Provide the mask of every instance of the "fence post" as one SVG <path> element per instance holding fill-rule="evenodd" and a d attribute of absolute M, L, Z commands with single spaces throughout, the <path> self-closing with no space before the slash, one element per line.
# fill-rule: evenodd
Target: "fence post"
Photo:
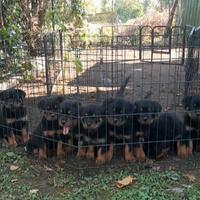
<path fill-rule="evenodd" d="M 183 39 L 182 52 L 182 56 L 181 65 L 183 65 L 185 61 L 185 54 L 186 40 L 186 25 L 184 28 L 183 35 Z"/>
<path fill-rule="evenodd" d="M 139 59 L 141 62 L 142 56 L 142 27 L 140 27 L 139 34 Z"/>
<path fill-rule="evenodd" d="M 44 48 L 45 62 L 45 72 L 46 84 L 46 88 L 47 96 L 50 96 L 51 94 L 51 87 L 49 83 L 49 74 L 48 59 L 47 44 L 47 36 L 45 35 L 43 39 L 44 44 Z"/>
<path fill-rule="evenodd" d="M 151 33 L 151 64 L 153 61 L 153 57 L 154 43 L 154 28 L 153 26 Z"/>
<path fill-rule="evenodd" d="M 63 94 L 65 94 L 65 84 L 64 86 L 65 80 L 65 70 L 63 64 L 63 35 L 61 30 L 59 30 L 60 45 L 60 51 L 61 63 L 62 77 L 62 83 L 63 81 L 62 90 Z"/>

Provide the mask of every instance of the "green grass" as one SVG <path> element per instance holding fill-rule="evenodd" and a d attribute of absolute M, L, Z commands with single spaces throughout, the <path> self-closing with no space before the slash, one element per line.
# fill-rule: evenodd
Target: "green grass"
<path fill-rule="evenodd" d="M 200 199 L 200 183 L 198 179 L 198 175 L 199 171 L 194 171 L 197 178 L 193 183 L 189 182 L 189 180 L 185 178 L 183 172 L 173 171 L 167 171 L 159 172 L 155 170 L 141 172 L 139 171 L 136 172 L 131 166 L 123 169 L 116 169 L 102 168 L 93 170 L 89 175 L 84 171 L 81 172 L 74 169 L 65 169 L 54 163 L 54 165 L 42 162 L 43 163 L 29 159 L 24 155 L 20 155 L 19 152 L 12 152 L 1 148 L 0 153 L 0 199 L 15 200 L 22 199 L 39 200 L 64 199 L 81 200 L 83 199 L 88 200 L 96 199 L 113 200 L 118 199 L 123 200 L 127 199 L 140 200 L 184 200 L 196 200 Z M 115 185 L 116 181 L 122 179 L 129 175 L 135 177 L 137 181 L 123 189 L 118 189 Z M 15 165 L 19 167 L 19 169 L 13 171 L 9 170 L 11 165 Z M 39 192 L 33 193 L 29 192 L 32 190 L 36 190 Z M 53 169 L 52 171 L 47 170 L 47 166 Z"/>

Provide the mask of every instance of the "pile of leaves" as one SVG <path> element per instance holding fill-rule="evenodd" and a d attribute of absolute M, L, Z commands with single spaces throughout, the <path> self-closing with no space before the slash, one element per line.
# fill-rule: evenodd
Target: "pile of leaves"
<path fill-rule="evenodd" d="M 124 29 L 123 32 L 120 33 L 120 35 L 132 35 L 137 33 L 135 32 L 138 32 L 139 27 L 145 26 L 149 26 L 153 27 L 158 26 L 166 26 L 169 18 L 169 13 L 168 9 L 166 9 L 161 12 L 156 12 L 152 13 L 152 12 L 148 14 L 141 17 L 135 18 L 137 19 L 132 19 L 128 21 L 127 21 L 126 25 L 128 25 L 127 28 Z M 157 31 L 159 32 L 160 30 L 158 29 Z"/>

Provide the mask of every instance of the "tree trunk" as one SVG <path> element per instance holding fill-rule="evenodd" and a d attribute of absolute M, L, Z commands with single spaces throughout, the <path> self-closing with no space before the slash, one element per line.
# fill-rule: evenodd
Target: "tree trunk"
<path fill-rule="evenodd" d="M 36 56 L 37 54 L 37 49 L 40 48 L 41 48 L 41 43 L 42 29 L 44 22 L 45 10 L 47 9 L 47 5 L 48 1 L 46 0 L 38 0 L 37 3 L 32 3 L 32 1 L 30 0 L 19 0 L 18 2 L 22 10 L 23 16 L 22 18 L 23 22 L 22 21 L 23 26 L 22 27 L 23 31 L 24 39 L 27 44 L 29 52 L 30 52 L 31 56 Z"/>
<path fill-rule="evenodd" d="M 172 25 L 173 20 L 177 6 L 178 6 L 178 0 L 175 0 L 171 10 L 170 13 L 169 19 L 167 25 L 169 27 L 173 26 Z"/>

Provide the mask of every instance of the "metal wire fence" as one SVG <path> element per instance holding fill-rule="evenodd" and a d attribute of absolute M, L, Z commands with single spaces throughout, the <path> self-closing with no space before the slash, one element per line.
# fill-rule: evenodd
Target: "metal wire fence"
<path fill-rule="evenodd" d="M 98 35 L 88 35 L 81 32 L 75 37 L 60 31 L 56 31 L 44 36 L 41 40 L 42 46 L 37 49 L 37 56 L 31 57 L 26 46 L 16 47 L 17 55 L 7 58 L 5 49 L 1 49 L 1 81 L 0 86 L 2 91 L 9 88 L 17 88 L 23 90 L 26 94 L 23 104 L 27 111 L 28 131 L 32 139 L 35 133 L 39 139 L 35 143 L 45 143 L 44 153 L 49 157 L 64 154 L 64 159 L 69 166 L 80 168 L 96 167 L 95 158 L 106 159 L 99 156 L 99 146 L 109 154 L 109 149 L 113 149 L 114 165 L 121 163 L 121 159 L 128 156 L 125 160 L 131 159 L 127 148 L 137 147 L 133 154 L 141 154 L 141 146 L 146 147 L 145 154 L 150 158 L 150 148 L 159 151 L 157 147 L 159 143 L 165 144 L 163 148 L 177 153 L 177 141 L 181 141 L 176 132 L 177 128 L 176 119 L 171 124 L 175 127 L 168 130 L 168 116 L 164 121 L 162 138 L 155 137 L 151 140 L 143 134 L 151 132 L 151 125 L 138 124 L 138 131 L 135 131 L 134 122 L 136 116 L 151 116 L 156 121 L 160 114 L 161 110 L 154 110 L 151 106 L 147 105 L 142 112 L 138 111 L 126 112 L 123 106 L 122 113 L 108 112 L 110 108 L 98 113 L 99 106 L 108 101 L 110 97 L 115 97 L 125 79 L 130 77 L 122 97 L 133 105 L 138 100 L 149 100 L 158 102 L 162 108 L 162 113 L 176 113 L 182 121 L 185 111 L 182 99 L 189 95 L 198 95 L 199 43 L 199 29 L 190 27 L 170 27 L 158 26 L 154 27 L 144 26 L 121 26 L 117 27 L 102 27 Z M 75 105 L 75 111 L 68 113 L 62 113 L 60 107 L 56 110 L 44 105 L 38 108 L 38 103 L 45 99 L 57 96 L 61 95 L 71 102 L 81 102 L 81 104 L 70 104 L 71 108 Z M 123 124 L 119 131 L 117 125 L 110 126 L 106 118 L 121 118 L 122 121 L 130 116 L 131 132 L 145 132 L 135 138 L 127 139 L 126 128 Z M 96 136 L 91 136 L 91 130 L 84 127 L 84 118 L 96 123 L 100 121 L 104 124 L 103 128 L 95 132 Z M 67 118 L 75 122 L 76 127 L 72 132 L 70 127 L 61 128 L 59 118 Z M 96 104 L 92 111 L 96 111 L 95 116 L 83 115 L 85 107 L 91 103 Z M 46 122 L 41 124 L 42 117 L 52 115 L 57 119 L 57 125 Z M 77 151 L 85 149 L 87 159 L 77 160 Z M 14 112 L 13 104 L 2 99 L 2 106 L 11 105 L 11 112 Z M 11 127 L 3 120 L 0 127 L 17 128 Z M 36 145 L 33 149 L 38 150 L 37 154 L 41 154 L 40 147 Z M 12 117 L 17 121 L 22 120 L 14 113 Z M 159 135 L 160 128 L 157 123 L 157 132 L 153 135 Z M 103 140 L 99 141 L 100 132 L 103 132 Z M 107 141 L 110 135 L 114 138 L 111 143 Z M 165 159 L 166 163 L 172 162 L 174 158 Z M 2 112 L 2 118 L 8 117 Z M 180 138 L 189 141 L 191 138 Z M 56 100 L 60 104 L 63 99 Z M 117 131 L 120 136 L 115 137 Z M 91 148 L 95 151 L 93 156 Z M 172 136 L 168 137 L 170 131 Z M 70 132 L 74 136 L 69 136 Z M 40 127 L 38 132 L 38 123 Z M 91 157 L 92 161 L 88 161 Z"/>

